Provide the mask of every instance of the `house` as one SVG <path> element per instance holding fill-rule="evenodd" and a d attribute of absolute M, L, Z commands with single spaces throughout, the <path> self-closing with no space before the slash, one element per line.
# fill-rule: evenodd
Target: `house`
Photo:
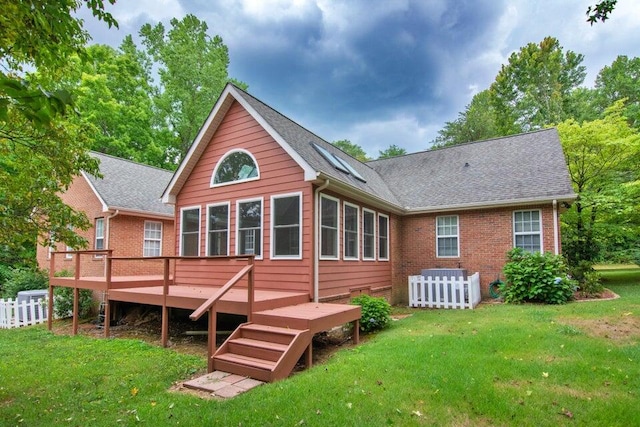
<path fill-rule="evenodd" d="M 559 139 L 555 128 L 363 163 L 355 159 L 231 83 L 227 85 L 162 196 L 163 202 L 175 206 L 177 256 L 255 255 L 256 289 L 306 291 L 312 300 L 322 302 L 344 302 L 361 293 L 383 296 L 398 304 L 407 302 L 407 277 L 427 268 L 460 268 L 479 273 L 483 291 L 486 295 L 489 283 L 499 277 L 508 250 L 516 246 L 528 250 L 561 253 L 559 213 L 563 205 L 575 199 Z M 231 275 L 227 271 L 199 269 L 180 263 L 176 265 L 176 280 L 193 284 L 222 283 Z"/>
<path fill-rule="evenodd" d="M 114 257 L 150 257 L 174 254 L 174 218 L 173 207 L 162 203 L 160 195 L 172 177 L 172 172 L 99 153 L 90 154 L 101 162 L 99 166 L 102 178 L 83 173 L 75 178 L 67 191 L 61 195 L 62 200 L 77 211 L 85 212 L 92 224 L 90 229 L 78 232 L 90 243 L 88 249 L 97 250 L 112 249 Z M 113 274 L 122 276 L 162 274 L 163 264 L 158 260 L 113 263 Z M 105 267 L 103 255 L 81 256 L 81 269 L 84 276 L 103 276 Z M 37 261 L 41 268 L 48 269 L 52 250 L 63 251 L 69 249 L 60 244 L 55 248 L 37 246 Z M 55 257 L 55 271 L 65 270 L 73 272 L 75 268 L 74 255 L 68 255 Z"/>

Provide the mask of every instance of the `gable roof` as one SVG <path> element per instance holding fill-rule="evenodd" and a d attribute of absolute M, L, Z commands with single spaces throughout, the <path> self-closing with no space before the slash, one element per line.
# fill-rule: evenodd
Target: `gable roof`
<path fill-rule="evenodd" d="M 99 169 L 103 177 L 98 178 L 83 172 L 83 175 L 101 202 L 105 211 L 112 211 L 119 210 L 132 213 L 173 218 L 174 207 L 162 203 L 160 196 L 173 175 L 171 171 L 161 169 L 92 151 L 91 155 L 100 161 Z"/>
<path fill-rule="evenodd" d="M 556 128 L 543 130 L 454 146 L 369 162 L 370 166 L 384 178 L 407 211 L 416 212 L 454 210 L 469 207 L 526 204 L 553 200 L 568 201 L 575 199 L 564 156 Z"/>
<path fill-rule="evenodd" d="M 260 124 L 303 170 L 306 181 L 330 181 L 329 188 L 360 198 L 364 198 L 397 213 L 411 213 L 546 202 L 551 200 L 566 201 L 575 199 L 557 132 L 553 129 L 465 144 L 386 159 L 362 163 L 251 95 L 229 83 L 223 91 L 189 150 L 163 194 L 164 203 L 175 203 L 175 199 L 233 102 L 237 102 Z M 339 170 L 327 157 L 314 148 L 314 144 L 346 163 L 359 175 Z"/>

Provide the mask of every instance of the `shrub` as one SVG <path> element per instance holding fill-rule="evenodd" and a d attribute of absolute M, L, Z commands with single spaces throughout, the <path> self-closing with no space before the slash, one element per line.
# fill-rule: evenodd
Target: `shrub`
<path fill-rule="evenodd" d="M 391 311 L 391 306 L 383 297 L 374 297 L 364 294 L 352 299 L 351 303 L 354 305 L 360 305 L 362 309 L 362 312 L 360 324 L 360 330 L 366 333 L 368 333 L 385 328 L 390 323 L 391 319 L 390 315 Z"/>
<path fill-rule="evenodd" d="M 3 286 L 3 290 L 2 294 L 3 298 L 16 298 L 19 291 L 48 289 L 48 277 L 43 271 L 32 268 L 10 268 L 5 282 Z"/>
<path fill-rule="evenodd" d="M 573 298 L 576 282 L 567 276 L 567 269 L 562 257 L 548 253 L 543 254 L 526 252 L 518 247 L 508 252 L 508 262 L 503 269 L 506 279 L 506 283 L 502 288 L 502 295 L 506 303 L 537 302 L 551 304 L 564 304 Z"/>
<path fill-rule="evenodd" d="M 59 287 L 54 288 L 54 309 L 55 315 L 59 318 L 64 318 L 72 315 L 73 307 L 73 288 Z M 84 318 L 88 317 L 92 310 L 94 305 L 92 290 L 80 289 L 79 294 L 79 302 L 78 306 L 79 310 L 79 317 Z M 55 277 L 73 277 L 73 272 L 66 270 L 62 270 L 55 273 Z"/>

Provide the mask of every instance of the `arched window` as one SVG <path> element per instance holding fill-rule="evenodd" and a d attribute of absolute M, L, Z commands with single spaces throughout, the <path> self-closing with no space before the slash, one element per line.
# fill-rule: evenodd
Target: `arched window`
<path fill-rule="evenodd" d="M 214 170 L 211 182 L 211 187 L 230 184 L 234 183 L 259 179 L 259 169 L 256 160 L 250 152 L 240 149 L 236 149 L 230 151 L 223 156 L 217 164 Z"/>

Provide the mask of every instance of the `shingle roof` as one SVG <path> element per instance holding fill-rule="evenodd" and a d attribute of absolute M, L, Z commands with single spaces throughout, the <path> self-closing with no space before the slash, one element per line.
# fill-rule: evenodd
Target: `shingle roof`
<path fill-rule="evenodd" d="M 573 199 L 574 194 L 557 132 L 554 128 L 528 133 L 464 144 L 387 159 L 372 161 L 367 164 L 378 172 L 393 190 L 403 206 L 411 210 L 433 210 L 467 206 L 492 205 L 510 202 L 561 199 Z"/>
<path fill-rule="evenodd" d="M 554 200 L 565 201 L 575 199 L 557 132 L 552 129 L 427 151 L 399 157 L 362 163 L 234 85 L 228 84 L 179 168 L 164 192 L 163 199 L 171 203 L 184 184 L 234 100 L 240 102 L 305 171 L 305 179 L 328 178 L 332 188 L 349 194 L 381 203 L 399 213 L 471 208 L 543 202 Z M 339 170 L 314 148 L 314 143 L 349 164 L 366 182 Z"/>
<path fill-rule="evenodd" d="M 310 166 L 318 172 L 366 192 L 392 204 L 399 205 L 398 200 L 387 184 L 378 173 L 366 164 L 355 159 L 321 138 L 280 113 L 248 93 L 238 89 L 239 94 L 248 102 L 257 113 L 264 118 L 267 122 Z M 364 178 L 366 182 L 361 181 L 351 175 L 339 171 L 313 147 L 313 143 L 317 144 L 334 155 L 347 162 L 352 167 Z"/>
<path fill-rule="evenodd" d="M 172 172 L 100 153 L 92 152 L 91 155 L 100 161 L 100 171 L 104 178 L 97 178 L 88 174 L 84 174 L 109 209 L 120 209 L 166 216 L 173 216 L 173 206 L 163 204 L 160 198 L 163 191 L 172 177 Z"/>

